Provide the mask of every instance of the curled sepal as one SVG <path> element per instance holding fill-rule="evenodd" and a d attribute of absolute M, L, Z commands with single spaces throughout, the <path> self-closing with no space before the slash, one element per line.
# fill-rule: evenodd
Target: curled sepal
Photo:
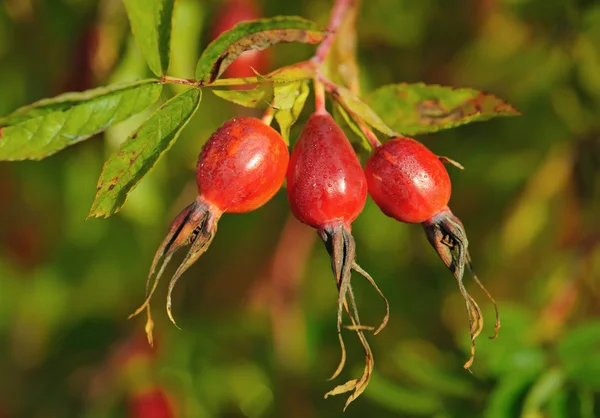
<path fill-rule="evenodd" d="M 475 340 L 483 330 L 483 318 L 481 310 L 478 305 L 465 288 L 463 281 L 465 266 L 469 268 L 476 282 L 492 302 L 494 306 L 496 315 L 495 334 L 491 338 L 496 338 L 500 325 L 499 312 L 495 301 L 479 280 L 473 271 L 470 255 L 468 251 L 468 241 L 464 227 L 461 221 L 447 208 L 446 208 L 431 219 L 423 223 L 424 228 L 428 239 L 444 263 L 453 274 L 458 284 L 460 292 L 465 301 L 470 324 L 471 356 L 464 365 L 465 369 L 469 370 L 474 361 L 475 351 Z"/>
<path fill-rule="evenodd" d="M 179 214 L 172 223 L 168 233 L 156 253 L 152 263 L 146 285 L 146 298 L 144 302 L 129 318 L 138 315 L 145 309 L 147 313 L 147 320 L 145 329 L 149 342 L 152 346 L 153 340 L 152 334 L 153 324 L 150 309 L 150 301 L 161 277 L 176 250 L 186 246 L 190 246 L 188 252 L 169 282 L 166 308 L 170 320 L 177 326 L 171 311 L 171 296 L 173 288 L 181 275 L 207 250 L 217 231 L 217 223 L 221 215 L 219 210 L 199 197 Z M 150 287 L 151 280 L 162 258 L 162 263 Z"/>
<path fill-rule="evenodd" d="M 351 234 L 350 229 L 340 222 L 335 224 L 327 225 L 318 231 L 331 258 L 331 264 L 338 290 L 337 330 L 342 354 L 338 367 L 329 380 L 336 378 L 344 368 L 346 357 L 346 350 L 341 332 L 342 328 L 342 319 L 343 309 L 347 312 L 352 324 L 348 328 L 356 332 L 365 352 L 365 369 L 360 379 L 353 379 L 335 388 L 326 394 L 325 399 L 329 396 L 352 392 L 346 402 L 345 408 L 365 390 L 368 384 L 374 365 L 372 352 L 363 331 L 373 328 L 361 325 L 356 303 L 350 282 L 352 268 L 357 270 L 373 284 L 383 298 L 383 294 L 379 290 L 370 276 L 355 263 L 356 250 L 355 241 Z M 387 324 L 387 315 L 377 331 L 378 332 Z"/>

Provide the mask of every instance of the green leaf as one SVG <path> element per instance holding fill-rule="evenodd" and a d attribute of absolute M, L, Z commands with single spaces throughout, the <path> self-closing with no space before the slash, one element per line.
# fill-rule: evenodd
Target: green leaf
<path fill-rule="evenodd" d="M 443 406 L 441 398 L 434 392 L 428 391 L 418 391 L 399 386 L 384 378 L 376 373 L 371 376 L 369 388 L 364 395 L 389 410 L 405 415 L 414 416 L 426 416 L 431 417 L 443 410 Z"/>
<path fill-rule="evenodd" d="M 168 69 L 170 58 L 170 52 L 171 32 L 174 0 L 124 0 L 132 31 L 141 50 L 152 72 L 158 76 L 164 75 Z"/>
<path fill-rule="evenodd" d="M 285 43 L 294 42 L 314 44 L 319 43 L 323 38 L 325 33 L 318 30 L 315 23 L 299 17 L 287 16 L 281 16 L 272 18 L 241 22 L 230 30 L 223 33 L 204 50 L 197 64 L 196 71 L 196 79 L 202 83 L 207 84 L 212 82 L 219 77 L 222 73 L 239 55 L 248 50 L 261 50 L 278 43 Z"/>
<path fill-rule="evenodd" d="M 154 80 L 147 80 L 139 82 L 100 88 L 78 93 L 67 93 L 51 99 L 45 99 L 19 109 L 4 118 L 0 118 L 0 160 L 8 160 L 41 159 L 53 154 L 66 147 L 84 140 L 144 110 L 157 100 L 162 90 L 162 85 Z"/>
<path fill-rule="evenodd" d="M 567 375 L 573 380 L 588 387 L 591 387 L 596 389 L 600 388 L 600 322 L 594 321 L 579 326 L 564 336 L 557 348 L 557 353 Z"/>
<path fill-rule="evenodd" d="M 273 85 L 269 83 L 258 85 L 258 86 L 252 89 L 244 90 L 219 90 L 213 89 L 212 92 L 217 96 L 223 99 L 245 107 L 254 108 L 264 108 L 270 105 L 273 98 Z"/>
<path fill-rule="evenodd" d="M 427 85 L 422 83 L 410 84 L 403 84 L 385 85 L 371 93 L 364 99 L 380 117 L 394 129 L 408 135 L 427 133 L 451 128 L 476 121 L 482 121 L 502 116 L 513 116 L 521 114 L 510 105 L 498 98 L 473 89 L 463 88 L 456 89 L 437 85 Z"/>
<path fill-rule="evenodd" d="M 152 168 L 164 152 L 170 148 L 182 130 L 197 110 L 201 97 L 201 89 L 191 89 L 172 98 L 158 109 L 122 144 L 120 148 L 105 164 L 97 186 L 97 193 L 88 217 L 107 217 L 118 211 L 124 203 L 129 192 L 133 190 L 137 184 Z"/>
<path fill-rule="evenodd" d="M 410 381 L 415 383 L 423 388 L 442 395 L 446 395 L 463 398 L 477 398 L 480 394 L 477 388 L 473 386 L 471 381 L 462 375 L 454 375 L 443 368 L 447 365 L 441 358 L 431 354 L 424 350 L 422 344 L 418 342 L 406 342 L 399 344 L 397 348 L 391 348 L 392 356 L 395 365 Z"/>
<path fill-rule="evenodd" d="M 349 90 L 343 87 L 338 87 L 334 94 L 335 99 L 346 109 L 353 118 L 359 118 L 369 125 L 382 133 L 391 137 L 399 136 L 400 135 L 387 125 L 369 106 L 353 93 Z"/>
<path fill-rule="evenodd" d="M 515 410 L 532 383 L 538 377 L 542 370 L 519 370 L 517 371 L 509 371 L 495 384 L 493 392 L 488 398 L 486 402 L 486 408 L 483 416 L 486 418 L 513 418 L 515 415 Z"/>
<path fill-rule="evenodd" d="M 282 67 L 273 71 L 265 76 L 260 76 L 258 77 L 260 81 L 264 80 L 276 83 L 281 83 L 288 82 L 311 79 L 316 75 L 316 68 L 310 63 L 305 62 L 288 66 Z"/>
<path fill-rule="evenodd" d="M 522 414 L 523 418 L 535 418 L 544 416 L 542 409 L 560 390 L 563 387 L 565 378 L 563 372 L 556 367 L 545 372 L 535 383 L 525 398 Z"/>
<path fill-rule="evenodd" d="M 334 109 L 334 116 L 339 125 L 341 122 L 340 117 L 360 139 L 360 144 L 366 151 L 370 153 L 372 151 L 372 147 L 368 139 L 362 130 L 355 121 L 341 104 L 335 101 L 333 111 Z"/>
<path fill-rule="evenodd" d="M 289 145 L 289 139 L 291 127 L 298 119 L 303 109 L 310 91 L 309 84 L 307 81 L 295 81 L 295 82 L 276 84 L 274 87 L 274 94 L 273 105 L 276 110 L 275 117 L 279 125 L 281 134 L 285 142 Z"/>

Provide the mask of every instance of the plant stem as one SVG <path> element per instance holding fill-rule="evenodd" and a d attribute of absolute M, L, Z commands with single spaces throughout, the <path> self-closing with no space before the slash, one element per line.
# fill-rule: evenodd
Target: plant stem
<path fill-rule="evenodd" d="M 265 111 L 261 119 L 263 123 L 267 125 L 271 125 L 275 112 L 276 109 L 271 105 L 269 105 Z"/>
<path fill-rule="evenodd" d="M 316 113 L 323 114 L 327 113 L 326 106 L 325 91 L 325 87 L 324 85 L 317 76 L 314 80 L 315 103 L 315 107 Z"/>
<path fill-rule="evenodd" d="M 347 111 L 353 114 L 352 110 L 345 106 L 344 101 L 340 99 L 341 95 L 339 91 L 339 87 L 333 82 L 323 75 L 320 69 L 317 67 L 317 74 L 315 78 L 315 95 L 317 95 L 317 90 L 316 86 L 320 85 L 324 87 L 326 91 L 330 93 Z M 375 134 L 361 118 L 355 117 L 354 119 L 368 140 L 371 146 L 375 149 L 382 145 Z M 318 99 L 316 99 L 317 106 L 316 107 L 318 112 Z"/>
<path fill-rule="evenodd" d="M 195 87 L 202 86 L 200 82 L 195 80 L 189 79 L 180 78 L 168 76 L 162 76 L 161 81 L 160 79 L 161 84 L 177 84 L 195 86 Z"/>
<path fill-rule="evenodd" d="M 236 78 L 218 79 L 211 83 L 206 85 L 199 81 L 191 79 L 187 79 L 168 76 L 164 76 L 159 80 L 163 84 L 176 84 L 187 85 L 195 87 L 211 87 L 234 86 L 254 84 L 258 84 L 259 82 L 258 77 Z"/>
<path fill-rule="evenodd" d="M 343 20 L 345 15 L 350 8 L 354 4 L 355 0 L 336 0 L 333 8 L 327 28 L 328 33 L 317 49 L 315 56 L 311 59 L 319 68 L 326 59 L 331 49 L 337 31 Z"/>
<path fill-rule="evenodd" d="M 359 118 L 354 119 L 359 126 L 363 133 L 364 133 L 370 144 L 373 149 L 374 150 L 381 146 L 382 145 L 381 143 L 373 131 L 366 125 L 364 121 Z"/>

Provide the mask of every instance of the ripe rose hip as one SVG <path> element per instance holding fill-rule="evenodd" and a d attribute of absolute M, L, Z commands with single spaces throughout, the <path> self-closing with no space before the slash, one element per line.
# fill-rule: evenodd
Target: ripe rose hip
<path fill-rule="evenodd" d="M 438 157 L 417 141 L 407 138 L 389 140 L 385 145 L 377 149 L 366 165 L 365 170 L 371 196 L 385 214 L 400 221 L 410 223 L 419 223 L 424 222 L 438 213 L 447 206 L 451 193 L 451 184 L 449 176 L 443 164 Z"/>
<path fill-rule="evenodd" d="M 367 185 L 364 173 L 353 149 L 343 131 L 325 110 L 312 113 L 292 151 L 287 176 L 287 195 L 292 212 L 300 221 L 317 229 L 331 258 L 331 263 L 338 289 L 338 305 L 337 328 L 342 350 L 342 359 L 332 379 L 340 373 L 345 363 L 345 349 L 341 334 L 342 312 L 346 310 L 358 334 L 366 354 L 367 363 L 363 376 L 338 387 L 327 394 L 337 394 L 354 391 L 347 401 L 346 406 L 362 393 L 368 382 L 373 365 L 372 353 L 361 328 L 354 297 L 350 284 L 351 270 L 354 269 L 367 278 L 383 298 L 383 296 L 369 275 L 355 262 L 356 252 L 355 242 L 351 232 L 351 224 L 363 209 L 367 196 Z M 383 329 L 387 322 L 387 315 L 376 333 Z"/>
<path fill-rule="evenodd" d="M 390 140 L 376 150 L 368 161 L 365 170 L 370 195 L 385 214 L 400 221 L 410 223 L 422 223 L 429 241 L 445 264 L 456 278 L 461 294 L 465 300 L 470 322 L 471 346 L 471 356 L 464 367 L 468 368 L 472 365 L 474 357 L 475 339 L 480 333 L 483 327 L 483 320 L 480 308 L 464 287 L 463 280 L 465 265 L 471 270 L 476 281 L 493 303 L 496 310 L 496 322 L 494 339 L 497 334 L 500 324 L 495 302 L 473 272 L 469 253 L 467 236 L 461 221 L 447 207 L 451 193 L 451 181 L 441 160 L 422 144 L 410 138 L 401 137 Z"/>
<path fill-rule="evenodd" d="M 139 314 L 142 310 L 147 309 L 148 320 L 146 330 L 150 343 L 152 343 L 152 321 L 149 308 L 150 299 L 166 266 L 177 249 L 190 245 L 190 249 L 170 281 L 167 299 L 167 310 L 170 320 L 175 323 L 171 311 L 171 293 L 178 279 L 208 248 L 216 233 L 218 220 L 224 212 L 237 213 L 249 212 L 265 204 L 281 187 L 285 178 L 289 157 L 288 149 L 281 135 L 275 130 L 258 119 L 249 117 L 230 119 L 213 133 L 201 151 L 197 164 L 196 177 L 199 194 L 198 198 L 181 212 L 173 222 L 168 233 L 155 255 L 151 268 L 148 280 L 152 277 L 161 259 L 164 259 L 151 289 L 147 288 L 146 302 L 131 316 Z"/>
<path fill-rule="evenodd" d="M 231 29 L 239 22 L 259 19 L 263 16 L 254 0 L 225 0 L 221 5 L 215 19 L 211 34 L 212 39 L 216 39 L 221 33 Z M 226 77 L 234 78 L 255 77 L 255 70 L 262 75 L 268 71 L 270 60 L 269 50 L 250 50 L 244 52 L 234 61 L 228 66 L 223 75 Z"/>

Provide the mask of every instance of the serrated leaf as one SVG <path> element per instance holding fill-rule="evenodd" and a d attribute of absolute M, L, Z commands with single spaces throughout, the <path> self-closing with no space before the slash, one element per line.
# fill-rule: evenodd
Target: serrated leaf
<path fill-rule="evenodd" d="M 279 68 L 264 76 L 258 78 L 266 77 L 266 80 L 275 83 L 290 82 L 310 79 L 314 78 L 317 69 L 310 63 L 305 62 Z"/>
<path fill-rule="evenodd" d="M 314 44 L 320 42 L 323 38 L 325 33 L 317 29 L 316 23 L 299 17 L 289 16 L 281 16 L 272 18 L 241 22 L 228 31 L 224 32 L 207 47 L 202 54 L 197 64 L 196 71 L 196 79 L 204 84 L 211 83 L 220 76 L 223 72 L 239 55 L 248 50 L 261 50 L 275 44 L 294 42 Z"/>
<path fill-rule="evenodd" d="M 360 145 L 368 152 L 372 152 L 372 147 L 368 139 L 362 130 L 355 121 L 340 103 L 334 102 L 334 115 L 339 123 L 341 122 L 340 120 L 341 118 L 360 139 Z"/>
<path fill-rule="evenodd" d="M 158 99 L 163 87 L 155 80 L 146 80 L 139 82 L 100 88 L 78 93 L 68 93 L 49 99 L 45 99 L 19 109 L 4 118 L 0 118 L 0 160 L 42 159 L 78 142 L 82 141 L 146 109 Z"/>
<path fill-rule="evenodd" d="M 132 31 L 141 50 L 150 68 L 155 75 L 160 76 L 165 74 L 168 68 L 170 59 L 170 52 L 171 32 L 174 0 L 124 0 Z"/>
<path fill-rule="evenodd" d="M 124 203 L 129 192 L 133 190 L 137 184 L 152 168 L 158 160 L 172 145 L 198 108 L 201 97 L 201 89 L 191 89 L 172 98 L 158 109 L 124 142 L 116 153 L 105 163 L 97 185 L 97 193 L 88 217 L 107 217 L 118 211 Z"/>
<path fill-rule="evenodd" d="M 359 118 L 369 125 L 382 133 L 391 137 L 398 136 L 400 135 L 386 124 L 378 115 L 378 114 L 357 96 L 349 90 L 343 87 L 338 87 L 333 95 L 339 103 L 348 111 L 353 118 Z"/>
<path fill-rule="evenodd" d="M 273 85 L 269 83 L 258 85 L 258 86 L 252 89 L 244 90 L 219 90 L 213 89 L 212 92 L 217 96 L 223 99 L 245 107 L 254 108 L 264 108 L 268 106 L 273 99 Z"/>
<path fill-rule="evenodd" d="M 276 108 L 275 117 L 279 125 L 281 134 L 285 142 L 289 145 L 289 139 L 291 127 L 298 119 L 303 109 L 310 91 L 309 84 L 307 81 L 297 81 L 289 83 L 277 84 L 274 87 L 274 93 L 273 106 Z"/>
<path fill-rule="evenodd" d="M 436 85 L 427 85 L 422 83 L 410 84 L 403 84 L 386 85 L 370 93 L 365 100 L 380 117 L 394 129 L 408 135 L 427 133 L 451 128 L 476 121 L 483 121 L 502 116 L 513 116 L 521 114 L 509 104 L 493 95 L 485 94 L 474 89 L 462 88 L 457 89 Z"/>

